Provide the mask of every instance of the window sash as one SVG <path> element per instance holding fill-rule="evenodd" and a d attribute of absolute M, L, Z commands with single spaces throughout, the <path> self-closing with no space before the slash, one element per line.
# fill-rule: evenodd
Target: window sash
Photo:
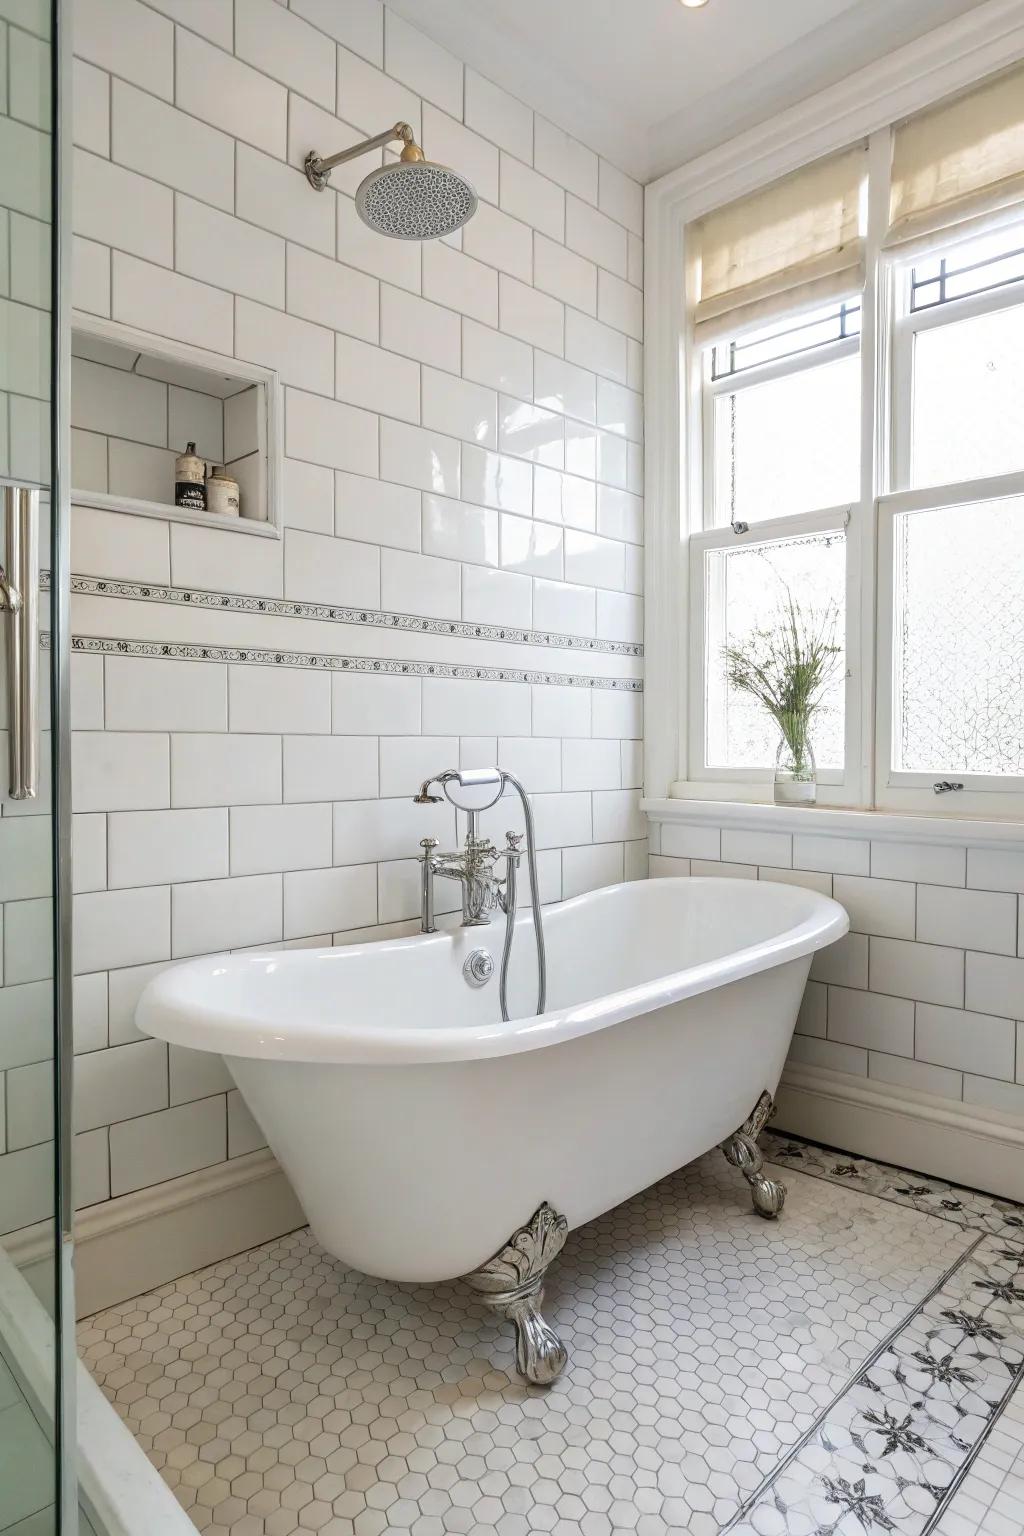
<path fill-rule="evenodd" d="M 918 489 L 895 491 L 878 499 L 878 641 L 876 759 L 876 808 L 890 810 L 927 811 L 933 814 L 1019 816 L 1024 810 L 1024 776 L 990 775 L 938 769 L 933 772 L 902 771 L 892 766 L 896 717 L 896 686 L 895 535 L 898 515 L 989 503 L 1024 495 L 1024 471 L 1012 474 Z M 964 785 L 962 790 L 937 795 L 934 786 L 943 777 Z"/>
<path fill-rule="evenodd" d="M 736 534 L 728 525 L 693 534 L 689 541 L 690 686 L 689 691 L 689 780 L 734 791 L 743 785 L 772 784 L 773 768 L 730 767 L 706 763 L 707 716 L 706 639 L 708 612 L 704 559 L 709 551 L 785 543 L 809 534 L 836 532 L 846 536 L 845 636 L 847 672 L 846 682 L 845 767 L 820 770 L 817 777 L 825 803 L 848 804 L 851 785 L 851 764 L 857 760 L 853 746 L 857 737 L 852 699 L 857 690 L 856 646 L 859 650 L 858 598 L 859 580 L 850 556 L 853 506 L 844 506 L 758 523 L 742 534 Z"/>
<path fill-rule="evenodd" d="M 709 358 L 705 355 L 705 375 L 701 401 L 702 415 L 703 477 L 702 519 L 705 530 L 731 527 L 729 520 L 716 506 L 715 443 L 715 403 L 720 396 L 740 393 L 746 389 L 821 367 L 858 353 L 860 349 L 860 335 L 856 335 L 735 374 L 711 379 Z M 810 513 L 796 513 L 790 518 L 776 521 L 794 525 L 798 517 L 812 515 L 820 509 L 810 509 Z M 751 524 L 754 529 L 763 529 L 771 519 Z"/>
<path fill-rule="evenodd" d="M 892 328 L 892 382 L 888 410 L 893 436 L 893 489 L 909 489 L 911 482 L 912 454 L 914 340 L 919 333 L 1007 309 L 1024 302 L 1024 280 L 915 311 L 910 310 L 910 267 L 897 270 L 893 277 L 894 287 L 898 289 L 899 311 Z"/>

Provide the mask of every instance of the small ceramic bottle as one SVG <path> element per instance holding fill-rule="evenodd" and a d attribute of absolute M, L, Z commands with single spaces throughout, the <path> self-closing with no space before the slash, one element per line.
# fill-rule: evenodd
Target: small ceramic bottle
<path fill-rule="evenodd" d="M 205 489 L 206 469 L 205 461 L 196 455 L 196 444 L 190 441 L 187 445 L 185 452 L 177 456 L 175 463 L 175 505 L 194 511 L 205 511 L 207 506 Z"/>
<path fill-rule="evenodd" d="M 206 483 L 206 495 L 207 511 L 228 516 L 240 516 L 240 492 L 238 482 L 228 472 L 225 466 L 213 466 L 212 471 Z"/>

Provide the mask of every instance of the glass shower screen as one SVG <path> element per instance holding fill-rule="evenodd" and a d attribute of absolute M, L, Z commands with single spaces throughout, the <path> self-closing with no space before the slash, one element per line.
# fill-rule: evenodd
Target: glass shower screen
<path fill-rule="evenodd" d="M 70 1051 L 63 1042 L 70 1029 L 70 946 L 68 942 L 67 680 L 66 380 L 61 341 L 69 326 L 60 309 L 67 291 L 67 235 L 57 214 L 68 206 L 60 107 L 66 105 L 63 0 L 0 0 L 0 565 L 0 1039 L 0 1536 L 74 1536 L 76 1529 L 69 1165 Z"/>

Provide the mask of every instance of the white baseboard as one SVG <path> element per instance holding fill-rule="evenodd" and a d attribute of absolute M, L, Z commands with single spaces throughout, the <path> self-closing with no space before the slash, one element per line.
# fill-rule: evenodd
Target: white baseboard
<path fill-rule="evenodd" d="M 778 1108 L 773 1128 L 854 1153 L 1024 1203 L 1024 1124 L 1014 1118 L 825 1069 L 789 1066 L 785 1071 L 776 1096 Z"/>
<path fill-rule="evenodd" d="M 180 1276 L 296 1230 L 306 1222 L 293 1191 L 268 1148 L 83 1210 L 75 1220 L 75 1283 L 77 1315 L 82 1318 L 158 1287 Z M 52 1233 L 47 1223 L 13 1234 L 3 1242 L 7 1252 L 32 1284 L 43 1281 L 51 1261 Z"/>

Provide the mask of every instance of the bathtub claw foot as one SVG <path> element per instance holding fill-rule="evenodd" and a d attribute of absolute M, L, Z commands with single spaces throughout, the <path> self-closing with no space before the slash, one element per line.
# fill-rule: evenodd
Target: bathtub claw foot
<path fill-rule="evenodd" d="M 760 1097 L 751 1114 L 741 1127 L 723 1143 L 721 1148 L 728 1162 L 742 1172 L 750 1187 L 754 1211 L 765 1219 L 775 1219 L 783 1209 L 786 1194 L 785 1187 L 778 1181 L 768 1178 L 764 1173 L 764 1160 L 755 1140 L 773 1113 L 775 1106 L 771 1095 L 765 1091 Z"/>
<path fill-rule="evenodd" d="M 500 1313 L 515 1326 L 516 1338 L 516 1363 L 519 1374 L 534 1385 L 549 1385 L 561 1375 L 567 1363 L 567 1351 L 540 1311 L 545 1273 L 564 1245 L 568 1231 L 566 1219 L 544 1202 L 527 1224 L 516 1231 L 499 1252 L 465 1279 L 488 1307 Z"/>

